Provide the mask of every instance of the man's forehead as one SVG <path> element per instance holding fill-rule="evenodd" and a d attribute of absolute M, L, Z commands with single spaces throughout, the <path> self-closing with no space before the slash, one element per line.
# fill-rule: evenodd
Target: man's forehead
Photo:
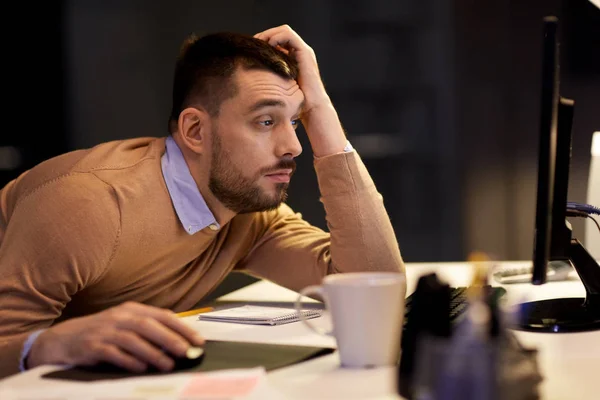
<path fill-rule="evenodd" d="M 249 98 L 251 97 L 260 96 L 264 93 L 278 94 L 286 96 L 293 96 L 300 90 L 296 80 L 284 78 L 270 71 L 258 70 L 247 70 L 239 69 L 235 75 L 238 86 L 239 89 L 247 93 Z"/>

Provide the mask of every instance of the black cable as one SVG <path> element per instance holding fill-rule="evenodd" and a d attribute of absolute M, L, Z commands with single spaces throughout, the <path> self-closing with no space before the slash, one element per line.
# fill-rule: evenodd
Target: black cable
<path fill-rule="evenodd" d="M 594 222 L 600 232 L 600 225 L 597 220 L 593 217 L 589 215 L 588 214 L 588 218 L 589 218 Z"/>
<path fill-rule="evenodd" d="M 571 217 L 580 217 L 585 218 L 589 217 L 589 214 L 587 212 L 579 210 L 569 209 L 566 212 L 566 216 Z"/>
<path fill-rule="evenodd" d="M 566 212 L 566 216 L 571 217 L 576 217 L 589 218 L 594 222 L 600 232 L 600 225 L 597 220 L 586 212 L 584 211 L 572 209 L 568 209 Z"/>

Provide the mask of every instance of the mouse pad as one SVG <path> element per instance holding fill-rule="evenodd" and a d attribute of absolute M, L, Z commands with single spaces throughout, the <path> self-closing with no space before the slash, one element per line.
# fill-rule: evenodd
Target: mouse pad
<path fill-rule="evenodd" d="M 199 364 L 193 367 L 180 369 L 175 372 L 203 372 L 237 368 L 250 368 L 262 366 L 268 371 L 294 364 L 334 352 L 334 348 L 256 343 L 224 341 L 206 341 L 204 348 L 205 352 L 203 358 Z M 42 378 L 78 381 L 92 381 L 106 379 L 115 379 L 164 374 L 163 372 L 151 372 L 137 373 L 128 371 L 115 367 L 105 365 L 100 367 L 96 366 L 88 367 L 77 366 L 62 370 L 55 371 L 42 375 Z"/>

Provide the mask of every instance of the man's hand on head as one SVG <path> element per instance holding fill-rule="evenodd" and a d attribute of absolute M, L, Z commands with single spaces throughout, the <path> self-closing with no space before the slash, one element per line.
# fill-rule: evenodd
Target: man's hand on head
<path fill-rule="evenodd" d="M 322 82 L 314 50 L 294 31 L 287 25 L 283 25 L 278 27 L 272 28 L 256 34 L 254 37 L 265 41 L 272 46 L 289 55 L 295 59 L 298 64 L 299 70 L 298 84 L 305 97 L 305 103 L 304 108 L 307 113 L 314 107 L 325 106 L 331 103 Z"/>
<path fill-rule="evenodd" d="M 107 362 L 135 372 L 142 372 L 151 364 L 160 370 L 169 371 L 175 364 L 170 356 L 183 357 L 190 346 L 202 346 L 205 340 L 195 331 L 177 318 L 171 311 L 133 302 L 129 302 L 92 315 L 73 319 L 58 324 L 44 331 L 33 344 L 27 362 L 29 368 L 47 364 L 92 365 L 102 362 Z"/>
<path fill-rule="evenodd" d="M 288 25 L 283 25 L 257 33 L 254 37 L 265 41 L 274 47 L 294 58 L 298 64 L 299 70 L 298 84 L 304 95 L 304 108 L 301 115 L 301 119 L 310 141 L 315 156 L 320 157 L 342 152 L 347 143 L 346 137 L 336 112 L 324 87 L 320 74 L 315 53 L 311 47 Z"/>

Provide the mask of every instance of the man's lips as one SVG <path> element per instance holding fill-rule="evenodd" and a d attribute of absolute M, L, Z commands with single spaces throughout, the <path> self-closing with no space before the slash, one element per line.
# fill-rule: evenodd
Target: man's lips
<path fill-rule="evenodd" d="M 290 181 L 290 177 L 293 170 L 291 169 L 281 169 L 283 170 L 278 170 L 265 175 L 267 178 L 275 182 L 280 183 L 287 183 Z"/>

